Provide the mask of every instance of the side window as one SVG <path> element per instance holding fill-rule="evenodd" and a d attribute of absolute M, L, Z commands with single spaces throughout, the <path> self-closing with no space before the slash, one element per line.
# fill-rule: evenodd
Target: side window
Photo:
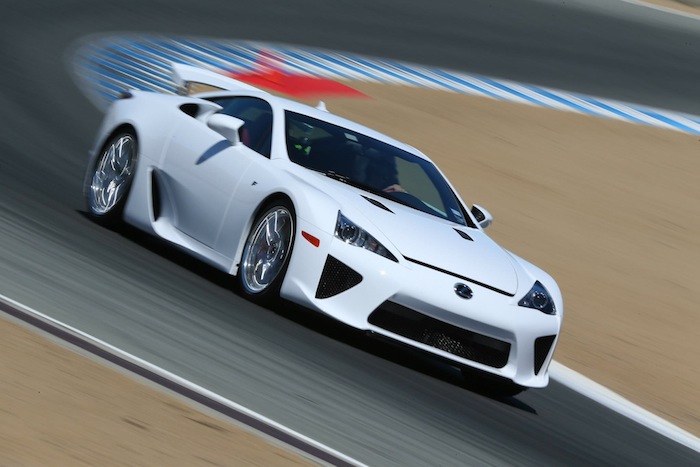
<path fill-rule="evenodd" d="M 243 126 L 240 130 L 240 136 L 242 143 L 251 149 L 266 157 L 270 158 L 272 127 L 272 110 L 269 104 L 265 101 L 261 99 L 252 97 L 227 97 L 223 98 L 214 98 L 210 100 L 224 107 L 222 113 L 241 119 L 245 122 Z"/>

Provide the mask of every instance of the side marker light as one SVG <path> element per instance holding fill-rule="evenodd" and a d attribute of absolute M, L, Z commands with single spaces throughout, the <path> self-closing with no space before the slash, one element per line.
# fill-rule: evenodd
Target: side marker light
<path fill-rule="evenodd" d="M 300 232 L 304 238 L 315 247 L 319 247 L 320 243 L 320 239 L 317 238 L 305 231 Z"/>

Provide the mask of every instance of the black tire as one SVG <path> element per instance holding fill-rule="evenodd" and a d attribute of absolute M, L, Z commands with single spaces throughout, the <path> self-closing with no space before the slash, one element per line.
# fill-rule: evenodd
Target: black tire
<path fill-rule="evenodd" d="M 115 134 L 107 140 L 93 166 L 89 168 L 86 177 L 85 198 L 88 212 L 91 217 L 101 223 L 112 226 L 121 222 L 123 210 L 129 193 L 136 169 L 138 154 L 137 140 L 134 134 L 126 130 Z"/>
<path fill-rule="evenodd" d="M 508 379 L 496 376 L 471 368 L 462 367 L 461 371 L 465 381 L 465 387 L 470 390 L 494 398 L 499 398 L 512 397 L 527 390 L 526 387 L 519 385 Z"/>
<path fill-rule="evenodd" d="M 279 291 L 287 270 L 294 243 L 296 220 L 294 208 L 287 200 L 279 199 L 265 205 L 258 215 L 253 223 L 244 247 L 237 277 L 239 292 L 257 304 L 269 305 L 279 298 Z"/>

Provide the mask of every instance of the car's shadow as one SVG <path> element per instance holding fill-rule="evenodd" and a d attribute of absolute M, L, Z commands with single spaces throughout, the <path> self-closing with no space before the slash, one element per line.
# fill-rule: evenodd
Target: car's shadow
<path fill-rule="evenodd" d="M 479 395 L 528 413 L 536 415 L 538 411 L 515 396 L 502 396 L 493 394 L 488 387 L 481 385 L 478 378 L 466 378 L 458 368 L 431 355 L 406 345 L 360 331 L 322 314 L 285 300 L 281 300 L 267 309 L 272 312 L 309 329 L 362 351 L 429 376 Z M 105 227 L 148 250 L 203 278 L 209 282 L 240 296 L 230 275 L 216 269 L 190 256 L 178 248 L 128 225 L 121 225 L 117 227 Z M 86 212 L 78 212 L 90 222 L 94 222 Z"/>
<path fill-rule="evenodd" d="M 269 309 L 281 316 L 314 331 L 363 351 L 434 378 L 520 410 L 536 415 L 538 411 L 515 396 L 501 396 L 493 394 L 488 387 L 482 386 L 480 379 L 466 379 L 459 368 L 434 356 L 404 344 L 376 335 L 357 330 L 324 315 L 296 304 L 283 300 L 274 307 Z"/>

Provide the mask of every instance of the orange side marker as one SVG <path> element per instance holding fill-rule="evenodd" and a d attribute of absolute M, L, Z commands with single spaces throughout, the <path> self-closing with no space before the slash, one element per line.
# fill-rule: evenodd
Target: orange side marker
<path fill-rule="evenodd" d="M 314 246 L 319 248 L 320 243 L 320 239 L 317 238 L 305 231 L 302 231 L 302 236 Z"/>

